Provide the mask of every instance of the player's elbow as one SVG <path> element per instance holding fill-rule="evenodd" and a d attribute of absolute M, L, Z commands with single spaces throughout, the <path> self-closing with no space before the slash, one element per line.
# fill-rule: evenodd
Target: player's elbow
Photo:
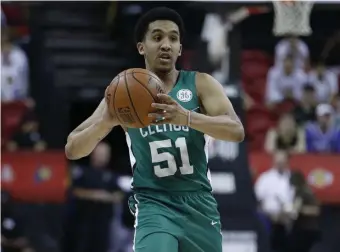
<path fill-rule="evenodd" d="M 211 136 L 213 137 L 224 141 L 235 142 L 241 142 L 244 140 L 245 136 L 244 128 L 243 127 L 241 123 L 233 123 L 233 125 L 225 126 L 222 127 L 218 134 Z"/>
<path fill-rule="evenodd" d="M 76 153 L 78 152 L 74 150 L 76 149 L 72 147 L 72 143 L 71 142 L 67 142 L 67 144 L 65 146 L 65 154 L 67 159 L 72 160 L 77 160 L 83 157 L 83 156 L 79 154 L 81 153 Z"/>
<path fill-rule="evenodd" d="M 240 125 L 235 126 L 234 130 L 232 132 L 228 132 L 232 134 L 229 134 L 229 139 L 226 139 L 226 140 L 234 142 L 240 142 L 244 141 L 245 135 L 244 129 L 242 125 L 243 124 L 238 124 Z"/>
<path fill-rule="evenodd" d="M 244 141 L 245 136 L 245 132 L 243 127 L 241 124 L 237 129 L 234 136 L 234 141 L 236 142 L 240 142 Z"/>
<path fill-rule="evenodd" d="M 67 143 L 65 146 L 65 154 L 67 159 L 72 160 L 76 160 L 77 158 L 74 152 L 75 151 L 72 151 L 70 144 L 71 143 Z"/>

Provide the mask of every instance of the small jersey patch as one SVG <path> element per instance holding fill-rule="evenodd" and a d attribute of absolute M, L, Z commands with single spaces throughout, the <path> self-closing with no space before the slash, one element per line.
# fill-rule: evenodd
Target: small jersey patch
<path fill-rule="evenodd" d="M 188 102 L 192 100 L 193 96 L 192 92 L 188 89 L 182 89 L 177 92 L 177 99 L 181 101 L 182 102 Z"/>

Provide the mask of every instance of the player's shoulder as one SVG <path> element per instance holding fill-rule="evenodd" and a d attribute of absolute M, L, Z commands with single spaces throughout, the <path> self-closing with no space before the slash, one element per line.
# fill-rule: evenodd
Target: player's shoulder
<path fill-rule="evenodd" d="M 187 74 L 191 74 L 195 75 L 196 79 L 208 80 L 211 79 L 209 80 L 214 80 L 214 77 L 209 74 L 202 72 L 201 72 L 194 70 L 180 70 L 181 73 Z"/>
<path fill-rule="evenodd" d="M 196 72 L 196 88 L 199 95 L 207 95 L 214 94 L 217 92 L 224 92 L 223 89 L 222 85 L 212 76 L 209 74 L 201 72 Z"/>
<path fill-rule="evenodd" d="M 209 74 L 201 72 L 197 72 L 196 70 L 196 83 L 201 84 L 205 86 L 210 83 L 216 83 L 217 81 L 214 77 Z"/>

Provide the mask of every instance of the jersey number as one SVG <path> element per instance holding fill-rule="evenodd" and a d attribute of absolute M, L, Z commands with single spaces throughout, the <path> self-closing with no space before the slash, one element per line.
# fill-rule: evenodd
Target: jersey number
<path fill-rule="evenodd" d="M 162 148 L 169 148 L 173 147 L 170 139 L 166 140 L 156 141 L 149 143 L 151 152 L 152 163 L 157 163 L 167 161 L 167 167 L 161 168 L 161 165 L 154 165 L 154 171 L 157 177 L 165 177 L 170 176 L 175 174 L 178 169 L 176 163 L 175 158 L 170 152 L 165 152 L 159 153 L 158 150 Z M 184 137 L 180 137 L 175 142 L 175 147 L 179 149 L 182 163 L 182 165 L 179 169 L 181 174 L 185 175 L 189 174 L 193 174 L 194 170 L 193 166 L 189 162 L 189 158 L 186 141 Z"/>

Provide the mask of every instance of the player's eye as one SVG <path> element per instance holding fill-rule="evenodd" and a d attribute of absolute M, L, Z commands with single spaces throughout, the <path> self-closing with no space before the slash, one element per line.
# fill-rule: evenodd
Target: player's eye
<path fill-rule="evenodd" d="M 178 41 L 178 37 L 176 36 L 172 36 L 170 37 L 171 41 L 175 41 L 174 42 Z"/>
<path fill-rule="evenodd" d="M 161 36 L 160 35 L 156 35 L 155 37 L 154 35 L 154 40 L 158 42 L 161 40 Z"/>

